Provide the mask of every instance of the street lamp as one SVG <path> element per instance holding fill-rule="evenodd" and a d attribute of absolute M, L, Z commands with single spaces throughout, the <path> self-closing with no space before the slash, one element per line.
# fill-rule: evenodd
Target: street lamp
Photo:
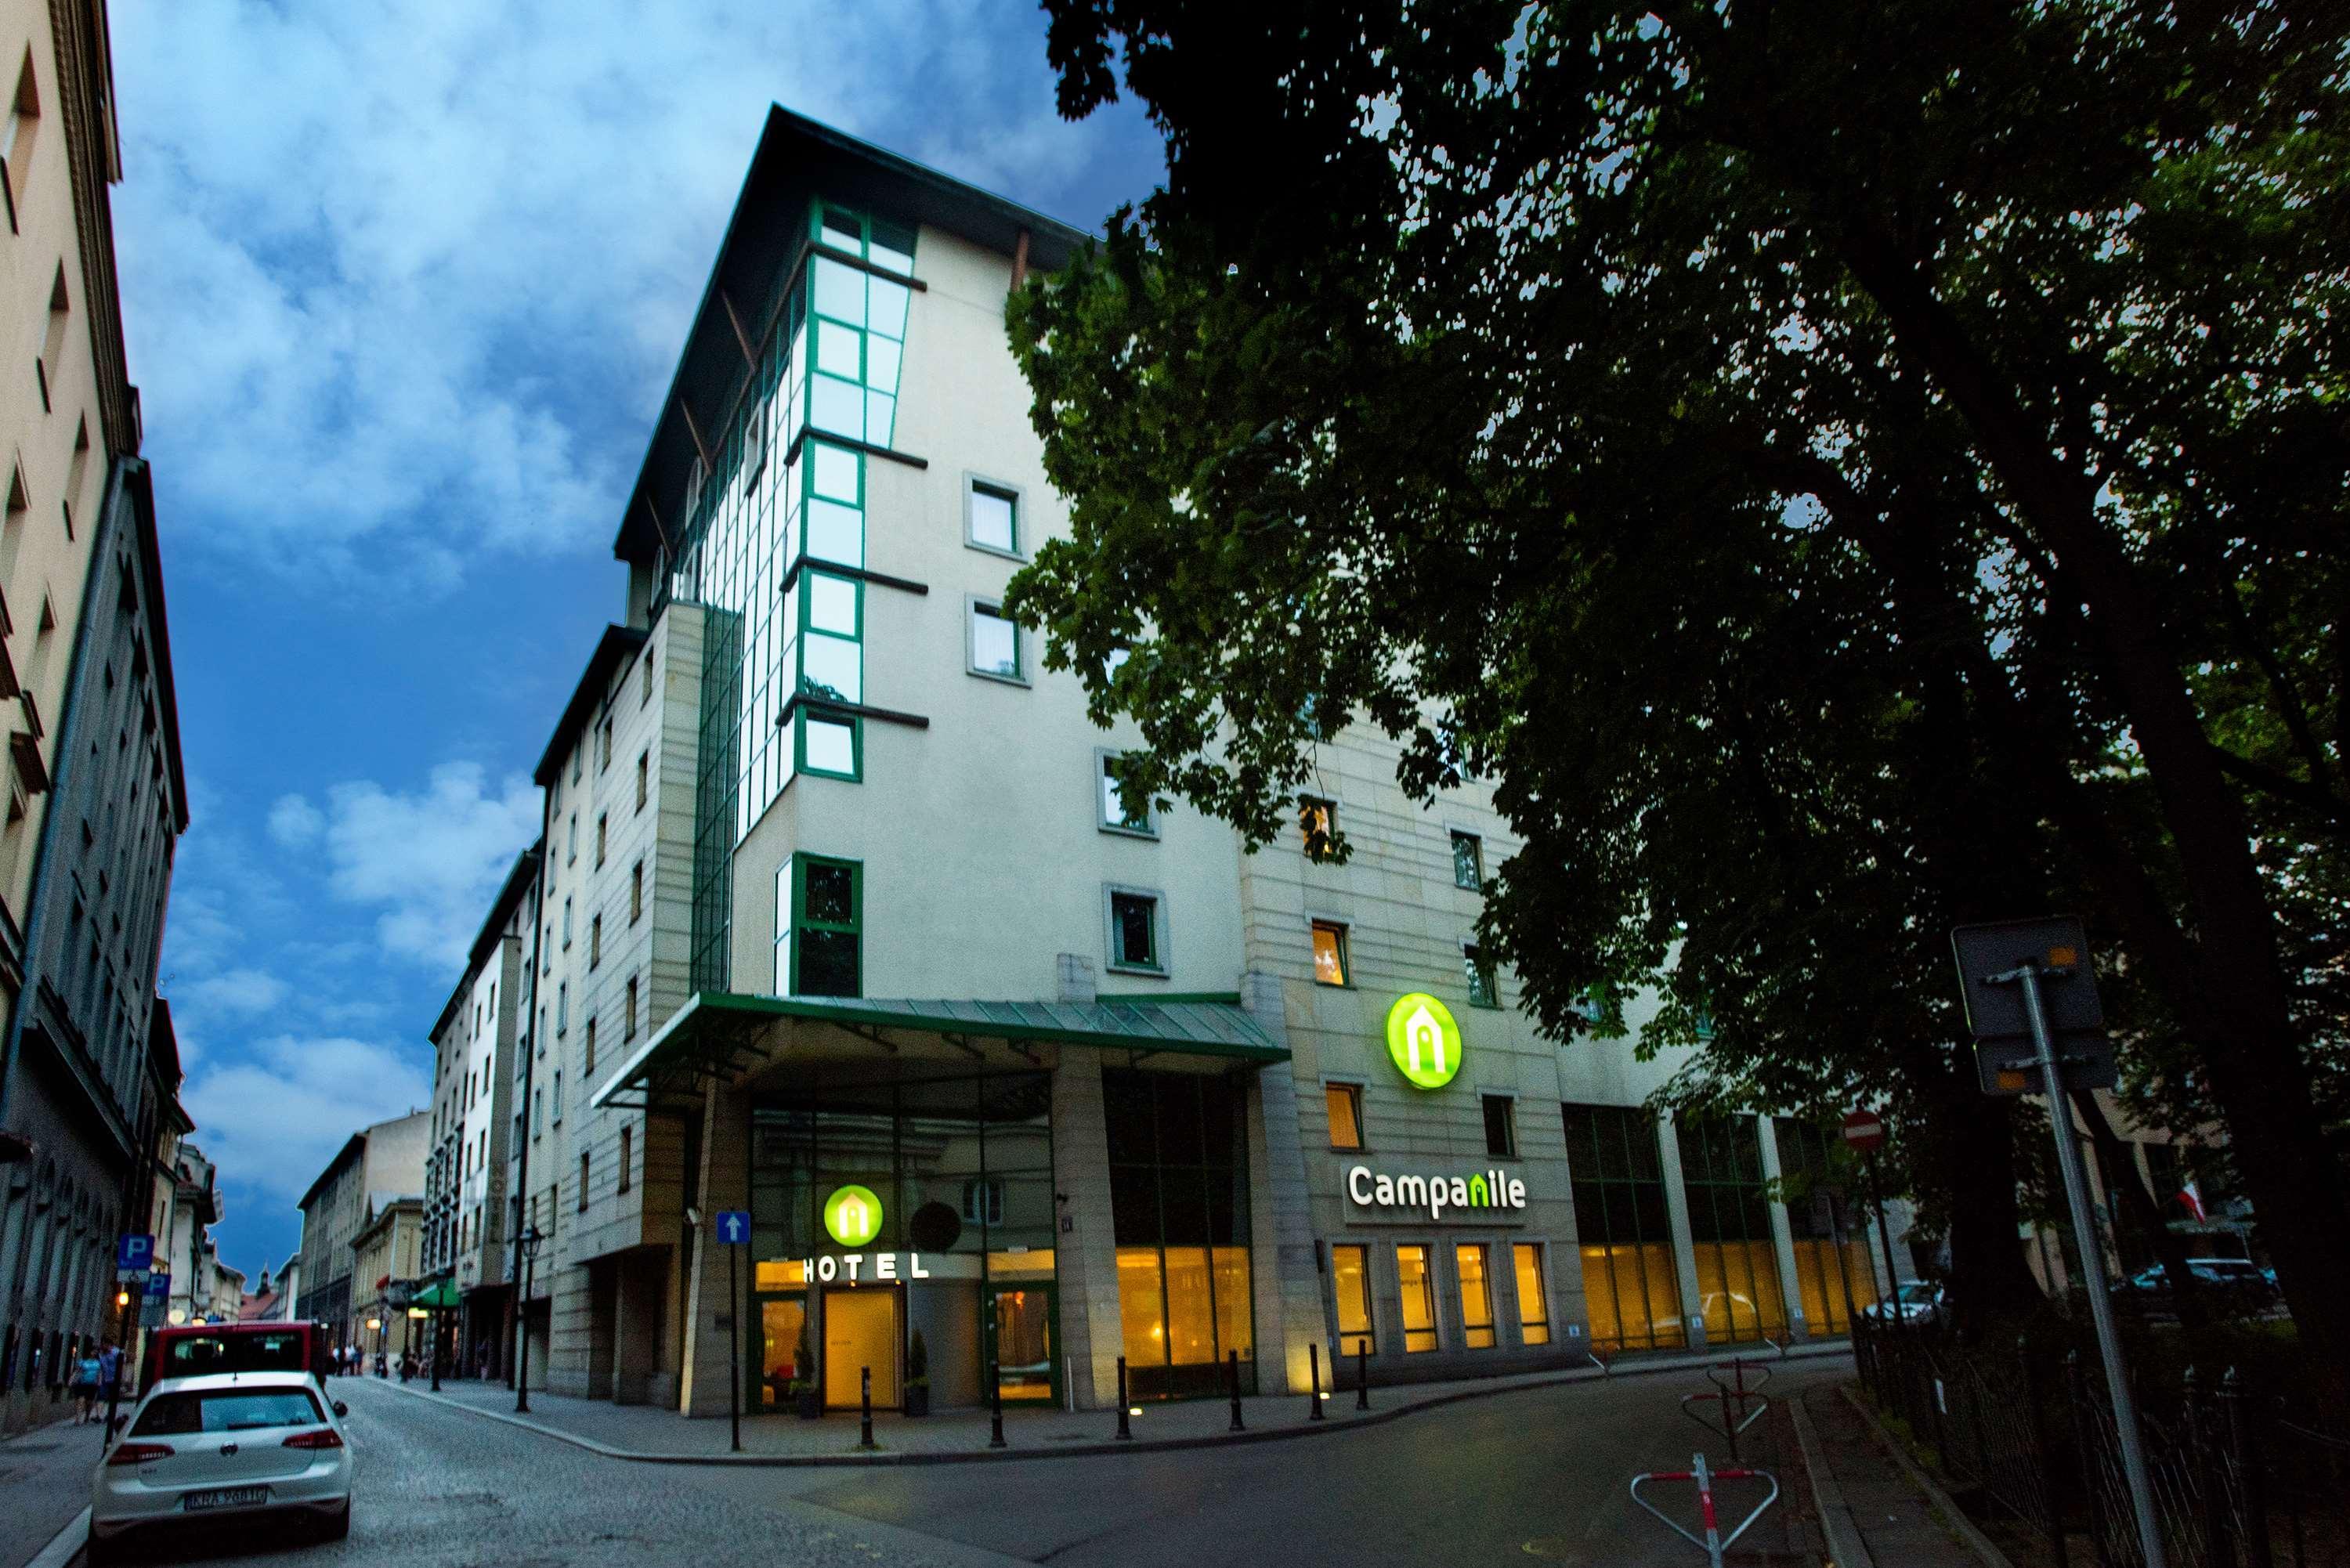
<path fill-rule="evenodd" d="M 525 1262 L 525 1272 L 520 1300 L 516 1310 L 515 1380 L 517 1396 L 516 1413 L 528 1413 L 527 1366 L 527 1307 L 535 1269 L 535 1260 L 544 1240 L 542 1233 L 535 1224 L 523 1231 L 517 1240 Z"/>

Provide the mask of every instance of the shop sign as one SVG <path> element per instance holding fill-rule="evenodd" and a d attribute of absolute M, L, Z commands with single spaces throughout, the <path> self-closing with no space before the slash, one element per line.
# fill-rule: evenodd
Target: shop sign
<path fill-rule="evenodd" d="M 826 1202 L 822 1215 L 827 1231 L 842 1247 L 861 1248 L 873 1241 L 881 1231 L 883 1211 L 879 1199 L 869 1188 L 854 1183 L 838 1188 Z"/>
<path fill-rule="evenodd" d="M 1425 1210 L 1431 1220 L 1441 1220 L 1449 1210 L 1458 1210 L 1462 1220 L 1484 1216 L 1496 1210 L 1523 1210 L 1527 1203 L 1525 1182 L 1499 1169 L 1483 1170 L 1467 1178 L 1416 1175 L 1395 1176 L 1374 1171 L 1366 1165 L 1355 1165 L 1347 1171 L 1347 1195 L 1357 1207 Z"/>
<path fill-rule="evenodd" d="M 821 1282 L 896 1282 L 901 1280 L 924 1280 L 932 1277 L 921 1253 L 885 1251 L 869 1254 L 825 1255 L 802 1262 L 806 1276 Z"/>
<path fill-rule="evenodd" d="M 1448 1009 L 1437 997 L 1417 992 L 1400 996 L 1391 1006 L 1387 1016 L 1385 1033 L 1391 1060 L 1407 1080 L 1420 1089 L 1434 1090 L 1450 1083 L 1460 1069 L 1462 1051 L 1459 1029 Z"/>

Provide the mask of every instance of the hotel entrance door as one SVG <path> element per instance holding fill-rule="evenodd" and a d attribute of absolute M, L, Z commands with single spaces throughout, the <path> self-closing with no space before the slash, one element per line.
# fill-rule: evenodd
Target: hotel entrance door
<path fill-rule="evenodd" d="M 825 1404 L 832 1408 L 857 1408 L 860 1402 L 860 1372 L 870 1369 L 872 1404 L 877 1410 L 899 1405 L 899 1355 L 902 1338 L 899 1293 L 896 1288 L 883 1287 L 825 1291 L 823 1311 Z"/>
<path fill-rule="evenodd" d="M 1050 1282 L 1025 1282 L 1019 1284 L 996 1284 L 989 1287 L 983 1324 L 994 1362 L 1003 1400 L 1008 1404 L 1017 1402 L 1057 1403 L 1060 1398 L 1060 1370 L 1055 1331 L 1055 1288 Z"/>

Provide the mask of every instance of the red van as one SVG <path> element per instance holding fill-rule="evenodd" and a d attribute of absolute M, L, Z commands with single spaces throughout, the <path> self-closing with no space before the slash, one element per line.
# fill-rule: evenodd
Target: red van
<path fill-rule="evenodd" d="M 334 1366 L 328 1326 L 319 1323 L 262 1322 L 168 1326 L 150 1332 L 140 1369 L 140 1390 L 151 1389 L 161 1379 L 218 1373 L 267 1371 L 305 1371 L 322 1383 Z"/>

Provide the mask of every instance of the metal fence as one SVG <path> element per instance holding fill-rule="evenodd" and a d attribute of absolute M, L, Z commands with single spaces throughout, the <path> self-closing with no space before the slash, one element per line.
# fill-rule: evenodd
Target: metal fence
<path fill-rule="evenodd" d="M 2012 1517 L 2057 1567 L 2143 1568 L 2109 1401 L 2094 1364 L 2075 1348 L 2018 1342 L 2003 1353 L 1960 1345 L 1939 1327 L 1856 1322 L 1855 1348 L 1864 1386 L 1881 1412 L 1904 1421 L 1963 1503 Z M 2159 1524 L 2174 1568 L 2350 1568 L 2350 1443 L 2292 1418 L 2272 1391 L 2253 1392 L 2230 1368 L 2214 1380 L 2189 1372 L 2175 1389 L 2135 1389 Z"/>

